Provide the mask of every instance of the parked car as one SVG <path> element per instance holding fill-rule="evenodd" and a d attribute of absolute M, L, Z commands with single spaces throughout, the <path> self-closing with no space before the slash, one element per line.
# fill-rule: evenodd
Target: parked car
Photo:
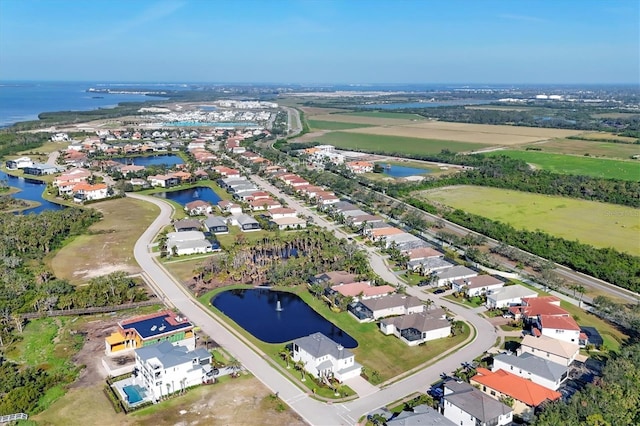
<path fill-rule="evenodd" d="M 445 290 L 443 289 L 438 289 L 434 291 L 434 294 L 441 294 L 445 292 Z"/>

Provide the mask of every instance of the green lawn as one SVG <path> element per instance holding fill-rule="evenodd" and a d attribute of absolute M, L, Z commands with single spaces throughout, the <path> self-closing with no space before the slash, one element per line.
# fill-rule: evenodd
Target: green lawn
<path fill-rule="evenodd" d="M 415 154 L 438 153 L 445 149 L 455 152 L 469 152 L 490 146 L 486 144 L 453 141 L 426 139 L 380 135 L 374 135 L 343 132 L 338 131 L 325 134 L 316 138 L 316 141 L 326 144 L 330 144 L 342 149 L 353 149 L 361 151 L 366 151 L 381 152 L 391 154 Z"/>
<path fill-rule="evenodd" d="M 463 342 L 471 332 L 467 325 L 465 331 L 460 335 L 428 342 L 423 346 L 409 347 L 394 336 L 386 336 L 381 333 L 376 323 L 358 323 L 348 312 L 334 313 L 328 308 L 325 303 L 315 298 L 310 294 L 305 285 L 301 285 L 295 288 L 284 288 L 280 290 L 294 292 L 316 311 L 358 341 L 358 347 L 352 349 L 358 362 L 362 364 L 371 371 L 377 371 L 380 375 L 381 381 L 388 380 L 431 360 L 446 350 Z M 260 341 L 252 336 L 215 308 L 209 307 L 228 322 L 234 328 L 272 358 L 277 363 L 281 362 L 278 355 L 286 344 L 270 344 Z M 219 292 L 232 288 L 243 288 L 243 286 L 234 286 L 213 291 L 198 298 L 201 302 L 207 305 L 213 296 Z"/>
<path fill-rule="evenodd" d="M 425 117 L 415 114 L 401 113 L 382 111 L 359 111 L 361 112 L 343 113 L 340 115 L 348 115 L 366 117 L 380 118 L 391 119 L 401 119 L 405 120 L 408 119 L 421 120 L 425 120 Z"/>
<path fill-rule="evenodd" d="M 307 120 L 309 127 L 313 129 L 332 130 L 342 130 L 358 128 L 370 127 L 374 127 L 374 125 L 368 124 L 346 123 L 308 119 L 310 120 Z"/>
<path fill-rule="evenodd" d="M 640 161 L 634 160 L 628 160 L 628 161 L 569 155 L 556 154 L 533 151 L 521 151 L 505 150 L 490 153 L 487 155 L 504 155 L 514 158 L 523 160 L 533 165 L 542 169 L 558 173 L 579 175 L 635 181 L 640 181 Z M 540 146 L 544 149 L 544 144 Z"/>
<path fill-rule="evenodd" d="M 539 229 L 550 234 L 570 240 L 576 240 L 598 247 L 610 247 L 636 255 L 640 255 L 640 249 L 637 238 L 630 238 L 640 232 L 640 217 L 638 209 L 618 205 L 510 190 L 505 189 L 473 186 L 456 186 L 427 191 L 422 193 L 423 198 L 434 201 L 475 214 L 506 223 L 518 228 L 533 230 Z"/>

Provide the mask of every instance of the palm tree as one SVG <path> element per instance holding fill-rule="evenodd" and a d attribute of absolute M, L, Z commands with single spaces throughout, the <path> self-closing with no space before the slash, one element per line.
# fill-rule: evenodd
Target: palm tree
<path fill-rule="evenodd" d="M 292 352 L 289 346 L 287 345 L 279 354 L 282 359 L 286 361 L 286 369 L 290 369 L 289 361 L 290 361 L 292 356 Z"/>
<path fill-rule="evenodd" d="M 232 377 L 236 377 L 239 375 L 239 371 L 241 367 L 241 364 L 239 360 L 234 357 L 233 357 L 229 360 L 228 365 L 228 367 L 231 368 L 232 372 Z"/>

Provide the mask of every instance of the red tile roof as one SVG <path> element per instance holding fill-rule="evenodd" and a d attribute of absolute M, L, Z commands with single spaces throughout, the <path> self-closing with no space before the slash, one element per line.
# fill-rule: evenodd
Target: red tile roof
<path fill-rule="evenodd" d="M 544 329 L 545 328 L 559 329 L 566 330 L 579 331 L 580 328 L 576 321 L 570 316 L 562 316 L 544 315 L 540 315 L 539 318 L 541 327 Z"/>
<path fill-rule="evenodd" d="M 472 384 L 475 382 L 501 393 L 507 395 L 532 407 L 536 407 L 546 400 L 554 401 L 562 397 L 561 393 L 546 388 L 531 381 L 499 369 L 495 373 L 483 368 L 477 368 L 478 374 L 471 379 Z"/>

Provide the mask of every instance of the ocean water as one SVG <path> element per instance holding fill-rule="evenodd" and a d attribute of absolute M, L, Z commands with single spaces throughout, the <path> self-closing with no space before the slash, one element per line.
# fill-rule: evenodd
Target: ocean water
<path fill-rule="evenodd" d="M 108 88 L 115 90 L 132 87 L 125 85 L 111 84 L 107 85 L 93 82 L 16 82 L 0 81 L 0 127 L 6 127 L 18 122 L 37 119 L 39 114 L 43 112 L 68 111 L 87 111 L 102 108 L 109 108 L 117 106 L 121 102 L 139 102 L 159 100 L 164 98 L 139 94 L 123 94 L 95 93 L 85 92 L 91 87 L 103 89 Z M 165 87 L 149 87 L 149 90 L 163 90 Z M 138 86 L 147 88 L 143 83 Z"/>

